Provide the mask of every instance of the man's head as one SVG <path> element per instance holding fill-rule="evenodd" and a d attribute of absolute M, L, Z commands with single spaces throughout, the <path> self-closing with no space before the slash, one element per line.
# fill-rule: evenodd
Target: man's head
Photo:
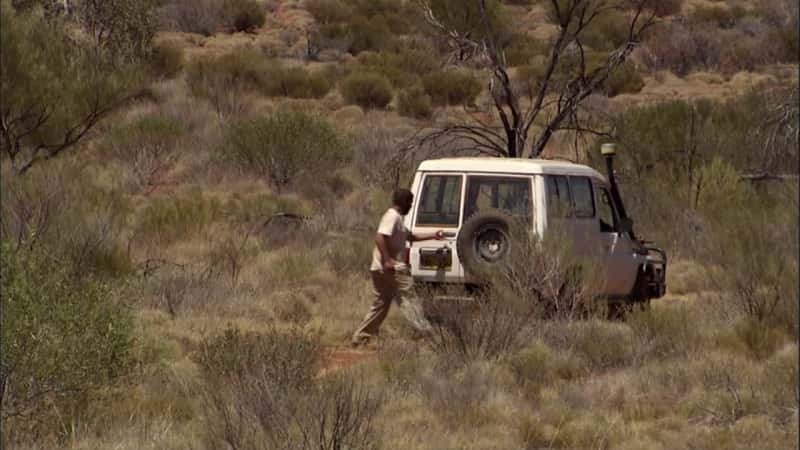
<path fill-rule="evenodd" d="M 405 216 L 410 210 L 412 205 L 413 199 L 413 194 L 407 189 L 401 188 L 394 191 L 393 198 L 393 205 L 397 208 L 401 215 Z"/>

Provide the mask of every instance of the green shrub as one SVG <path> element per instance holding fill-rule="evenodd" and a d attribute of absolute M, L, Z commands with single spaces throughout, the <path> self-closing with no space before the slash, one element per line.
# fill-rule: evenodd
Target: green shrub
<path fill-rule="evenodd" d="M 282 68 L 283 67 L 273 67 L 268 73 L 268 78 L 264 87 L 263 92 L 271 96 L 284 96 L 294 98 L 320 98 L 326 95 L 331 89 L 331 84 L 327 76 L 323 73 L 314 73 L 300 67 Z"/>
<path fill-rule="evenodd" d="M 350 38 L 350 44 L 348 50 L 351 54 L 356 55 L 363 51 L 370 50 L 376 51 L 389 48 L 394 41 L 394 38 L 385 19 L 381 16 L 377 16 L 369 18 L 359 15 L 354 18 L 347 26 L 347 33 Z"/>
<path fill-rule="evenodd" d="M 236 31 L 247 31 L 264 25 L 266 18 L 264 8 L 258 0 L 226 0 L 223 4 L 223 13 L 226 19 L 227 24 L 232 27 Z"/>
<path fill-rule="evenodd" d="M 138 232 L 145 236 L 153 238 L 162 243 L 168 243 L 180 238 L 184 238 L 198 232 L 214 221 L 222 217 L 222 204 L 216 199 L 207 197 L 199 192 L 193 192 L 185 196 L 157 197 L 147 204 L 138 216 Z"/>
<path fill-rule="evenodd" d="M 342 95 L 349 104 L 355 104 L 364 108 L 384 108 L 391 102 L 393 95 L 391 85 L 387 79 L 379 74 L 368 72 L 357 72 L 350 75 L 343 80 L 341 87 Z"/>
<path fill-rule="evenodd" d="M 184 52 L 182 47 L 168 43 L 161 43 L 154 46 L 152 52 L 150 62 L 151 69 L 157 76 L 165 78 L 173 78 L 183 69 L 184 61 Z"/>
<path fill-rule="evenodd" d="M 49 410 L 79 397 L 89 389 L 107 384 L 110 380 L 126 374 L 132 369 L 131 345 L 133 321 L 130 312 L 114 298 L 115 292 L 106 284 L 90 278 L 79 279 L 72 276 L 64 265 L 50 254 L 42 250 L 15 249 L 4 241 L 0 255 L 2 259 L 2 341 L 2 388 L 3 404 L 2 414 L 4 438 L 8 437 L 12 427 L 7 420 L 13 420 L 19 433 L 23 430 L 22 423 L 43 418 L 44 406 Z"/>
<path fill-rule="evenodd" d="M 431 102 L 431 98 L 425 91 L 424 87 L 420 86 L 414 86 L 406 90 L 401 91 L 398 97 L 398 112 L 402 115 L 419 119 L 426 119 L 431 117 L 433 110 Z"/>
<path fill-rule="evenodd" d="M 481 90 L 481 83 L 477 79 L 470 75 L 462 72 L 454 71 L 437 71 L 429 74 L 423 77 L 423 83 L 425 90 L 430 97 L 435 105 L 452 105 L 473 104 L 477 96 Z"/>
<path fill-rule="evenodd" d="M 603 85 L 603 91 L 607 96 L 612 97 L 620 94 L 631 93 L 638 93 L 644 86 L 644 80 L 633 65 L 629 63 L 616 68 L 610 75 Z"/>
<path fill-rule="evenodd" d="M 303 170 L 307 176 L 316 173 L 326 173 L 340 166 L 348 158 L 346 145 L 333 126 L 323 119 L 301 112 L 283 111 L 270 116 L 240 121 L 231 124 L 225 132 L 223 149 L 225 158 L 244 171 L 250 172 L 264 178 L 277 190 L 286 188 Z"/>

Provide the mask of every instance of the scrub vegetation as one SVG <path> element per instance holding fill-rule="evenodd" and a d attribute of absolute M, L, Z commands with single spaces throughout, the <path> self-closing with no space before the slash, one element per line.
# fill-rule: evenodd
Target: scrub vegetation
<path fill-rule="evenodd" d="M 532 123 L 531 134 L 541 134 L 557 110 L 559 94 L 586 87 L 575 80 L 601 67 L 628 37 L 629 9 L 611 9 L 583 31 L 581 43 L 565 46 L 552 75 L 545 70 L 563 20 L 547 0 L 488 1 L 482 23 L 478 2 L 435 0 L 423 2 L 392 0 L 113 0 L 0 0 L 0 211 L 2 327 L 0 375 L 1 447 L 19 449 L 394 449 L 668 449 L 795 448 L 798 441 L 798 44 L 797 3 L 789 0 L 655 1 L 653 23 L 625 60 L 577 106 L 567 128 L 554 130 L 540 156 L 571 159 L 603 170 L 598 147 L 609 139 L 618 143 L 617 180 L 639 234 L 662 245 L 670 256 L 666 296 L 620 320 L 607 320 L 602 304 L 586 295 L 587 276 L 577 280 L 551 257 L 564 249 L 555 242 L 530 247 L 526 265 L 488 289 L 470 310 L 436 309 L 434 335 L 420 338 L 394 309 L 375 348 L 350 349 L 349 337 L 371 301 L 370 261 L 374 229 L 396 186 L 407 186 L 420 159 L 476 153 L 461 139 L 420 139 L 448 127 L 474 125 L 504 133 L 495 102 L 514 98 L 526 108 L 549 78 L 542 118 Z M 511 89 L 501 96 L 493 69 L 470 48 L 451 45 L 487 38 L 489 25 Z M 462 33 L 455 42 L 425 16 L 431 11 L 444 28 Z M 542 289 L 549 281 L 569 289 Z"/>

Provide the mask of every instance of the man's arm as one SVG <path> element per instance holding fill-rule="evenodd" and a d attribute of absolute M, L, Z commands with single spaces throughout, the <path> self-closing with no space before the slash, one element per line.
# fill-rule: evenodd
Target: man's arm
<path fill-rule="evenodd" d="M 410 241 L 415 242 L 415 241 L 432 240 L 441 240 L 444 238 L 444 234 L 443 230 L 437 230 L 436 232 L 430 233 L 410 233 Z"/>

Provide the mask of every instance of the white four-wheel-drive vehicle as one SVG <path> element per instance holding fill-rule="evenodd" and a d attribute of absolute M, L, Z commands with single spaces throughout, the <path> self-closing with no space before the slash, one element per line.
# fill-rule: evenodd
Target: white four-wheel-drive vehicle
<path fill-rule="evenodd" d="M 510 221 L 527 224 L 530 232 L 545 237 L 548 230 L 559 229 L 559 236 L 567 236 L 576 252 L 595 257 L 603 269 L 603 292 L 595 293 L 612 301 L 643 302 L 663 296 L 665 291 L 666 257 L 664 252 L 637 239 L 632 228 L 632 221 L 627 217 L 613 174 L 614 145 L 603 145 L 603 153 L 606 158 L 609 174 L 608 178 L 587 166 L 556 160 L 493 158 L 452 158 L 428 160 L 421 163 L 415 175 L 411 189 L 415 197 L 413 208 L 406 217 L 406 226 L 416 234 L 444 229 L 446 240 L 415 242 L 410 248 L 409 260 L 415 284 L 432 287 L 476 285 L 479 270 L 513 256 L 513 243 L 508 232 Z"/>

